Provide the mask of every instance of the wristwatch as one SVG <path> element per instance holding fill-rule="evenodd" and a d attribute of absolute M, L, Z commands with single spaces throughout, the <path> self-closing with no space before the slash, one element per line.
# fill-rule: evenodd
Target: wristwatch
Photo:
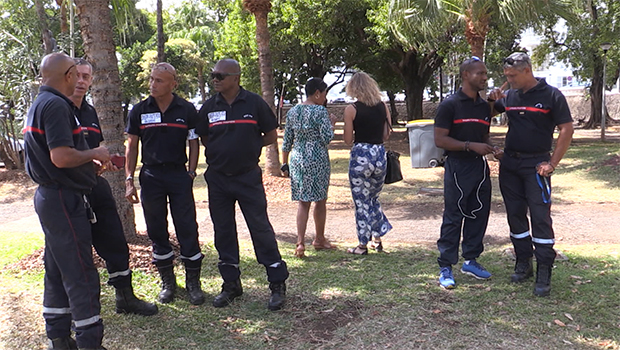
<path fill-rule="evenodd" d="M 126 177 L 125 181 L 128 181 L 133 180 L 133 176 L 131 175 L 130 175 Z"/>

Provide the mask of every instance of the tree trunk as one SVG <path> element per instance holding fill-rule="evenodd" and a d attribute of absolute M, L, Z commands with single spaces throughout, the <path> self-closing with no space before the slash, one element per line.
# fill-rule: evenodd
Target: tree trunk
<path fill-rule="evenodd" d="M 389 90 L 386 91 L 386 92 L 388 96 L 389 100 L 390 111 L 392 123 L 392 125 L 397 125 L 398 121 L 399 113 L 396 107 L 395 99 L 395 95 L 393 91 Z"/>
<path fill-rule="evenodd" d="M 207 100 L 207 96 L 206 87 L 205 89 L 206 84 L 204 76 L 204 66 L 200 65 L 198 68 L 198 78 L 197 76 L 198 81 L 199 89 L 201 97 L 201 102 L 203 103 Z"/>
<path fill-rule="evenodd" d="M 256 39 L 259 53 L 260 75 L 262 95 L 263 98 L 275 113 L 275 106 L 274 101 L 275 97 L 274 90 L 274 85 L 273 68 L 270 50 L 270 36 L 267 23 L 268 11 L 253 12 L 256 20 Z M 278 144 L 277 139 L 274 143 L 266 147 L 266 158 L 265 169 L 268 174 L 274 176 L 281 176 Z"/>
<path fill-rule="evenodd" d="M 162 0 L 157 0 L 157 58 L 157 62 L 165 62 L 165 37 L 163 29 L 163 9 Z"/>
<path fill-rule="evenodd" d="M 120 81 L 112 28 L 110 15 L 109 0 L 75 0 L 87 60 L 93 65 L 93 72 L 94 80 L 91 90 L 94 104 L 99 116 L 106 145 L 112 154 L 116 153 L 124 154 L 124 125 L 121 101 Z M 116 202 L 126 237 L 136 236 L 134 206 L 125 199 L 124 171 L 106 172 L 106 178 L 109 182 Z"/>
<path fill-rule="evenodd" d="M 44 45 L 44 49 L 45 55 L 49 54 L 53 52 L 55 46 L 52 38 L 51 33 L 48 28 L 47 21 L 47 17 L 44 6 L 41 0 L 35 0 L 35 5 L 37 13 L 39 20 L 39 25 L 41 30 L 42 38 Z"/>
<path fill-rule="evenodd" d="M 602 108 L 601 110 L 602 98 L 602 92 L 604 91 L 603 72 L 603 64 L 600 57 L 594 54 L 592 56 L 594 64 L 593 74 L 590 89 L 590 97 L 591 113 L 588 122 L 584 126 L 584 128 L 591 129 L 600 126 L 601 122 Z"/>
<path fill-rule="evenodd" d="M 420 119 L 424 117 L 422 105 L 424 89 L 432 77 L 435 72 L 443 62 L 443 57 L 434 51 L 424 55 L 419 55 L 417 51 L 411 50 L 405 52 L 401 51 L 401 61 L 396 65 L 392 66 L 400 75 L 405 85 L 405 90 L 407 109 L 407 120 Z"/>

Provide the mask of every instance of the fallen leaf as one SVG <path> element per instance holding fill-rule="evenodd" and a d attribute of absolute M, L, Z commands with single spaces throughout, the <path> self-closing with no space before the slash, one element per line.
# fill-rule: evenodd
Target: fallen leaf
<path fill-rule="evenodd" d="M 571 314 L 567 313 L 563 314 L 570 320 L 572 321 L 574 320 Z"/>
<path fill-rule="evenodd" d="M 554 323 L 557 325 L 561 327 L 566 327 L 566 324 L 561 321 L 557 319 L 556 320 L 555 318 Z"/>
<path fill-rule="evenodd" d="M 571 345 L 573 344 L 569 341 L 565 340 L 563 340 L 564 343 L 570 345 Z"/>
<path fill-rule="evenodd" d="M 583 279 L 583 277 L 574 275 L 569 276 L 574 279 L 579 279 L 577 280 Z"/>
<path fill-rule="evenodd" d="M 431 311 L 435 314 L 438 314 L 442 312 L 442 311 L 438 309 L 435 309 Z"/>

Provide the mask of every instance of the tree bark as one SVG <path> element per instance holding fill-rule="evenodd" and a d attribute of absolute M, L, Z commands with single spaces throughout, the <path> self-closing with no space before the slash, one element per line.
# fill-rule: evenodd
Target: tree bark
<path fill-rule="evenodd" d="M 274 98 L 275 100 L 274 86 L 273 67 L 270 49 L 270 35 L 267 24 L 268 12 L 265 8 L 267 6 L 258 6 L 262 10 L 253 12 L 256 20 L 256 38 L 259 55 L 260 75 L 262 96 L 275 114 L 275 107 Z M 266 147 L 266 156 L 265 169 L 268 174 L 274 176 L 281 176 L 278 143 L 276 138 L 276 142 Z"/>
<path fill-rule="evenodd" d="M 157 0 L 157 15 L 156 13 L 157 19 L 157 62 L 165 62 L 165 37 L 163 29 L 163 9 L 162 0 Z"/>
<path fill-rule="evenodd" d="M 44 45 L 44 49 L 45 55 L 52 53 L 54 49 L 54 46 L 52 38 L 51 33 L 48 28 L 47 21 L 47 17 L 44 6 L 41 0 L 36 0 L 34 1 L 39 21 L 39 25 L 41 30 L 42 38 Z"/>
<path fill-rule="evenodd" d="M 443 58 L 435 50 L 424 55 L 419 55 L 418 51 L 411 50 L 407 51 L 401 51 L 401 61 L 396 65 L 392 66 L 400 75 L 405 85 L 405 90 L 407 110 L 407 120 L 420 119 L 424 117 L 422 105 L 424 90 L 427 84 L 435 72 L 443 62 Z"/>
<path fill-rule="evenodd" d="M 94 105 L 98 113 L 106 145 L 112 154 L 124 154 L 124 122 L 122 118 L 123 112 L 121 103 L 122 97 L 119 88 L 121 84 L 114 44 L 109 5 L 109 0 L 75 0 L 87 60 L 92 64 L 94 80 L 91 89 Z M 122 171 L 106 173 L 105 177 L 109 181 L 116 203 L 126 237 L 135 236 L 136 232 L 135 223 L 135 214 L 132 206 L 125 198 L 125 192 L 124 175 Z"/>
<path fill-rule="evenodd" d="M 392 123 L 392 125 L 397 125 L 398 121 L 399 113 L 396 107 L 395 99 L 395 95 L 393 91 L 389 90 L 386 91 L 389 99 L 389 104 Z"/>

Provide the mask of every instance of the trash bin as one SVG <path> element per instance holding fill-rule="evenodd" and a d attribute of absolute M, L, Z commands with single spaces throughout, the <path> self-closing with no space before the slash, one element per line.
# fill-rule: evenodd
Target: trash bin
<path fill-rule="evenodd" d="M 443 156 L 444 150 L 435 146 L 434 135 L 434 119 L 420 119 L 408 122 L 406 126 L 408 130 L 411 160 L 411 167 L 416 168 L 436 167 L 442 165 L 443 165 Z"/>

